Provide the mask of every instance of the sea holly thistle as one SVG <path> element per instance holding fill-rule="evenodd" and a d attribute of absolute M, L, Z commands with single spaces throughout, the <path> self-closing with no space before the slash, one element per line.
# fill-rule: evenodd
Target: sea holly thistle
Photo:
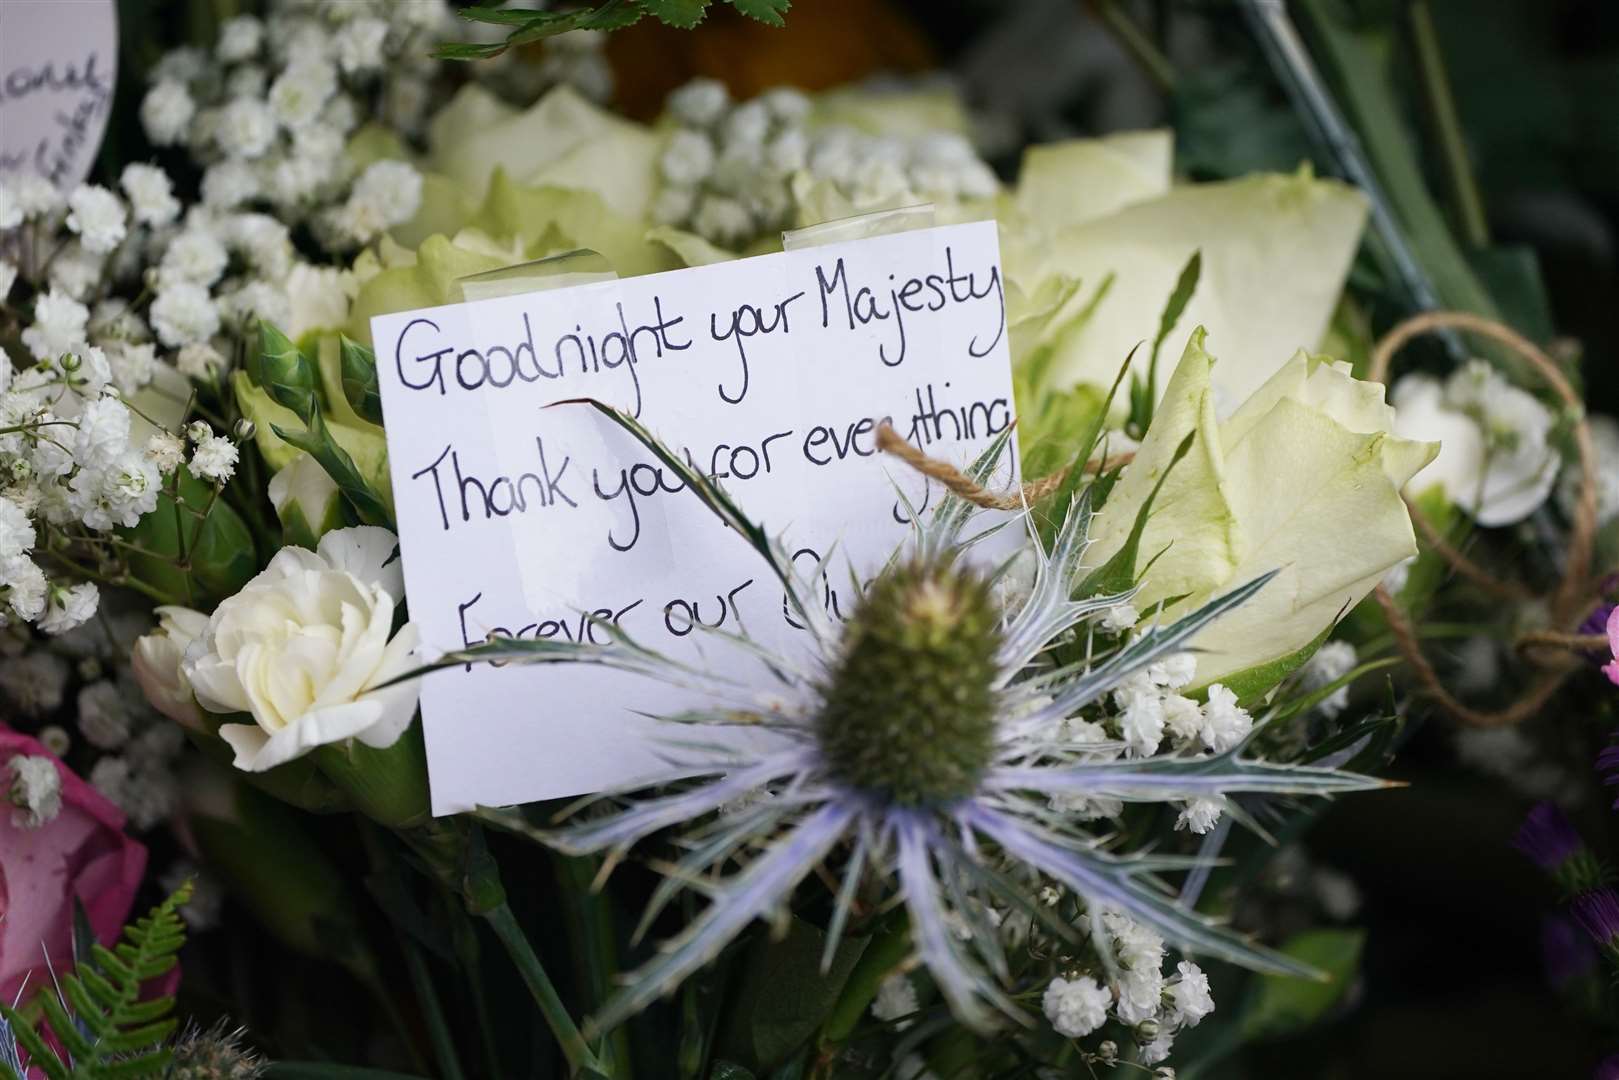
<path fill-rule="evenodd" d="M 166 1044 L 176 1026 L 173 997 L 166 995 L 142 1000 L 142 986 L 172 970 L 185 939 L 185 926 L 178 912 L 192 897 L 189 882 L 143 917 L 124 928 L 122 938 L 111 949 L 94 943 L 72 972 L 60 979 L 59 995 L 43 992 L 39 998 L 45 1019 L 67 1053 L 60 1056 L 44 1039 L 36 1025 L 13 1006 L 0 1002 L 0 1080 L 23 1080 L 19 1050 L 27 1055 L 29 1069 L 38 1069 L 49 1080 L 106 1080 L 163 1076 L 172 1055 Z"/>
<path fill-rule="evenodd" d="M 559 11 L 503 8 L 493 5 L 476 5 L 459 9 L 461 17 L 470 21 L 512 28 L 506 39 L 498 44 L 454 43 L 441 45 L 435 54 L 441 59 L 466 60 L 490 58 L 503 54 L 507 49 L 575 30 L 613 30 L 632 25 L 647 15 L 679 29 L 692 29 L 704 19 L 713 0 L 607 0 Z M 767 25 L 781 27 L 792 0 L 725 0 L 737 11 Z"/>
<path fill-rule="evenodd" d="M 620 1023 L 699 970 L 757 918 L 783 920 L 797 885 L 823 863 L 840 873 L 828 922 L 823 963 L 831 962 L 860 902 L 904 907 L 912 947 L 958 1019 L 981 1030 L 1023 1013 L 996 933 L 955 933 L 982 923 L 991 904 L 1041 911 L 1032 881 L 1058 882 L 1082 900 L 1092 920 L 1114 911 L 1187 950 L 1275 974 L 1312 975 L 1307 965 L 1241 937 L 1175 900 L 1156 875 L 1196 868 L 1199 859 L 1133 852 L 1058 808 L 1060 796 L 1160 803 L 1255 793 L 1323 796 L 1383 786 L 1375 779 L 1332 769 L 1252 760 L 1253 735 L 1222 752 L 1101 760 L 1119 746 L 1076 720 L 1104 714 L 1108 696 L 1181 651 L 1193 636 L 1265 587 L 1271 574 L 1242 584 L 1172 623 L 1148 626 L 1132 637 L 1092 633 L 1091 623 L 1130 599 L 1131 591 L 1082 592 L 1092 491 L 1078 491 L 1049 545 L 1029 527 L 1037 568 L 1026 598 L 1005 609 L 993 599 L 1002 570 L 985 570 L 968 552 L 1008 521 L 984 523 L 976 506 L 949 496 L 868 586 L 846 623 L 827 610 L 810 577 L 713 482 L 665 448 L 633 419 L 596 404 L 641 441 L 770 565 L 810 643 L 806 654 L 778 655 L 744 635 L 711 630 L 712 644 L 735 649 L 737 662 L 697 666 L 665 657 L 608 625 L 609 645 L 501 639 L 441 658 L 437 668 L 477 661 L 598 664 L 701 691 L 714 704 L 666 718 L 693 731 L 730 724 L 766 728 L 779 738 L 736 748 L 694 738 L 674 741 L 667 773 L 614 793 L 621 807 L 542 834 L 545 841 L 570 854 L 607 853 L 609 865 L 661 829 L 681 828 L 683 850 L 650 902 L 643 928 L 684 889 L 698 889 L 710 903 L 592 1019 L 597 1032 Z M 1004 434 L 972 465 L 973 480 L 986 482 L 1009 443 Z M 767 672 L 768 690 L 737 676 L 751 664 Z M 1058 923 L 1053 930 L 1077 941 L 1080 931 Z"/>

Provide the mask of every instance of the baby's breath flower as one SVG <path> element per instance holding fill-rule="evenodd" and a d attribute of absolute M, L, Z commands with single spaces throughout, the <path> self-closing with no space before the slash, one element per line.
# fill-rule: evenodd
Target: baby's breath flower
<path fill-rule="evenodd" d="M 163 430 L 150 436 L 146 445 L 146 454 L 161 474 L 169 474 L 184 461 L 184 445 L 178 437 Z"/>
<path fill-rule="evenodd" d="M 85 622 L 94 615 L 99 603 L 99 593 L 95 584 L 86 582 L 69 587 L 55 586 L 50 587 L 45 613 L 38 619 L 37 626 L 48 634 L 61 634 Z"/>
<path fill-rule="evenodd" d="M 196 112 L 195 103 L 184 84 L 176 80 L 158 80 L 148 92 L 141 104 L 141 120 L 148 137 L 155 145 L 166 146 L 181 141 Z"/>
<path fill-rule="evenodd" d="M 159 167 L 138 163 L 133 163 L 125 167 L 120 177 L 120 185 L 130 201 L 133 218 L 137 223 L 155 227 L 168 225 L 178 218 L 180 203 L 172 194 L 172 186 L 168 175 Z"/>
<path fill-rule="evenodd" d="M 898 1021 L 894 1025 L 895 1030 L 903 1031 L 915 1021 L 904 1019 L 918 1012 L 919 1002 L 915 987 L 904 973 L 895 973 L 883 979 L 871 1006 L 872 1016 L 882 1022 Z"/>
<path fill-rule="evenodd" d="M 190 471 L 199 478 L 222 483 L 229 480 L 233 476 L 239 453 L 237 446 L 230 439 L 213 436 L 198 441 L 189 465 Z"/>
<path fill-rule="evenodd" d="M 13 807 L 12 822 L 17 828 L 36 829 L 54 820 L 61 811 L 61 778 L 56 764 L 51 758 L 40 755 L 15 755 L 6 763 L 5 770 L 11 774 L 7 795 Z"/>
<path fill-rule="evenodd" d="M 1054 978 L 1044 992 L 1042 1000 L 1043 1012 L 1058 1034 L 1068 1038 L 1081 1038 L 1100 1028 L 1106 1022 L 1108 1009 L 1112 1002 L 1112 994 L 1089 975 L 1072 979 Z"/>
<path fill-rule="evenodd" d="M 150 316 L 153 327 L 164 344 L 173 348 L 204 341 L 212 337 L 219 330 L 219 313 L 206 288 L 195 283 L 180 281 L 167 284 L 161 288 L 150 309 Z"/>
<path fill-rule="evenodd" d="M 22 333 L 22 340 L 36 358 L 43 360 L 53 359 L 83 346 L 89 314 L 86 306 L 53 288 L 35 301 L 33 324 Z"/>

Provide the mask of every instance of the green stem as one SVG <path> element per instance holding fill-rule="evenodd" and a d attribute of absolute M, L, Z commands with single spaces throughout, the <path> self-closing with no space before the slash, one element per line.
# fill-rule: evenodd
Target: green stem
<path fill-rule="evenodd" d="M 1173 93 L 1175 86 L 1175 74 L 1169 59 L 1119 5 L 1117 0 L 1090 0 L 1090 8 L 1159 89 L 1166 94 Z"/>
<path fill-rule="evenodd" d="M 599 1008 L 612 995 L 614 978 L 618 973 L 618 937 L 610 905 L 604 897 L 591 893 L 598 866 L 597 859 L 558 855 L 554 858 L 565 922 L 580 961 L 582 989 L 592 1008 Z M 631 1076 L 628 1029 L 621 1025 L 604 1038 L 598 1048 L 616 1076 L 624 1080 Z"/>
<path fill-rule="evenodd" d="M 1475 249 L 1486 247 L 1491 242 L 1482 198 L 1472 171 L 1443 56 L 1428 0 L 1411 0 L 1409 10 L 1412 38 L 1424 101 L 1441 153 L 1454 211 L 1465 243 Z"/>
<path fill-rule="evenodd" d="M 403 953 L 415 991 L 425 1017 L 430 1041 L 444 1080 L 464 1080 L 464 1076 L 430 971 L 418 945 L 403 934 Z"/>
<path fill-rule="evenodd" d="M 836 1045 L 848 1040 L 875 997 L 882 982 L 902 964 L 911 950 L 908 915 L 902 907 L 886 917 L 861 955 L 849 977 L 841 996 L 822 1027 L 822 1043 Z"/>
<path fill-rule="evenodd" d="M 503 899 L 499 904 L 481 913 L 501 942 L 528 987 L 535 1002 L 558 1041 L 572 1073 L 590 1072 L 603 1076 L 612 1076 L 596 1057 L 566 1009 L 548 975 L 528 941 L 507 903 Z"/>

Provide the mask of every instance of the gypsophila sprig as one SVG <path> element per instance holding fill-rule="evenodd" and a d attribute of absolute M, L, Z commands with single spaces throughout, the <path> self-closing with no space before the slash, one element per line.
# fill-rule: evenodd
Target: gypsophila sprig
<path fill-rule="evenodd" d="M 702 881 L 710 905 L 611 999 L 592 1021 L 600 1031 L 613 1027 L 701 968 L 755 919 L 784 909 L 798 884 L 820 864 L 841 865 L 826 946 L 828 963 L 849 924 L 855 897 L 874 888 L 905 908 L 915 953 L 958 1019 L 982 1030 L 1003 1016 L 1021 1016 L 999 941 L 984 914 L 1012 898 L 1038 911 L 1040 884 L 1060 884 L 1095 924 L 1111 918 L 1114 938 L 1092 956 L 1123 956 L 1137 980 L 1113 981 L 1123 1015 L 1159 1026 L 1164 942 L 1268 971 L 1300 974 L 1304 965 L 1233 934 L 1167 896 L 1151 876 L 1190 865 L 1185 859 L 1121 850 L 1050 805 L 1055 796 L 1153 803 L 1222 798 L 1240 792 L 1326 795 L 1381 786 L 1379 781 L 1339 771 L 1265 763 L 1246 757 L 1243 737 L 1165 754 L 1115 758 L 1109 695 L 1179 654 L 1187 639 L 1264 588 L 1267 577 L 1243 584 L 1173 624 L 1145 626 L 1131 639 L 1098 640 L 1082 664 L 1053 664 L 1052 645 L 1091 636 L 1091 626 L 1129 594 L 1073 598 L 1084 571 L 1090 494 L 1078 496 L 1050 548 L 1039 547 L 1032 589 L 1011 611 L 992 606 L 994 574 L 968 559 L 978 512 L 951 496 L 915 532 L 910 549 L 869 585 L 857 611 L 843 627 L 778 545 L 713 482 L 664 448 L 632 418 L 598 406 L 644 442 L 696 495 L 746 539 L 785 588 L 788 609 L 813 642 L 809 657 L 760 656 L 762 645 L 716 631 L 713 638 L 771 674 L 772 690 L 763 696 L 738 683 L 736 665 L 697 668 L 673 663 L 615 631 L 611 646 L 503 639 L 444 657 L 439 667 L 479 660 L 596 664 L 658 677 L 705 693 L 716 704 L 671 718 L 687 726 L 753 724 L 779 736 L 768 750 L 726 752 L 675 741 L 662 791 L 622 794 L 626 807 L 546 834 L 563 852 L 620 855 L 661 829 L 683 825 L 688 845 L 647 917 L 688 883 Z M 1004 434 L 975 464 L 973 476 L 986 478 L 1007 446 Z M 1183 1020 L 1204 1007 L 1196 987 L 1188 988 Z M 1077 941 L 1079 932 L 1058 922 L 1052 931 Z"/>

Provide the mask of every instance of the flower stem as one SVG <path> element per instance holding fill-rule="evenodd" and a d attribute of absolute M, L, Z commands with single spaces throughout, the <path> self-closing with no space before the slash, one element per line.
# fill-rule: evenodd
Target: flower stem
<path fill-rule="evenodd" d="M 406 935 L 402 935 L 404 958 L 419 1002 L 425 1016 L 427 1031 L 443 1080 L 464 1080 L 464 1074 L 427 964 L 419 946 Z"/>
<path fill-rule="evenodd" d="M 618 968 L 618 936 L 609 902 L 591 891 L 599 865 L 598 859 L 557 855 L 554 861 L 561 892 L 564 919 L 580 962 L 582 987 L 591 1008 L 598 1008 L 610 997 Z M 627 1080 L 631 1076 L 628 1030 L 620 1024 L 600 1042 L 599 1049 L 619 1080 Z"/>
<path fill-rule="evenodd" d="M 1475 249 L 1488 246 L 1490 238 L 1484 207 L 1469 160 L 1447 72 L 1428 0 L 1411 0 L 1409 11 L 1412 39 L 1424 102 L 1440 149 L 1457 224 L 1466 244 Z"/>
<path fill-rule="evenodd" d="M 528 987 L 535 1002 L 557 1040 L 573 1074 L 589 1073 L 604 1077 L 612 1075 L 597 1059 L 566 1009 L 549 977 L 514 916 L 507 902 L 503 901 L 480 913 L 496 934 Z"/>
<path fill-rule="evenodd" d="M 1175 85 L 1175 74 L 1170 61 L 1147 34 L 1141 29 L 1119 5 L 1118 0 L 1090 0 L 1090 8 L 1161 92 L 1171 94 Z"/>

